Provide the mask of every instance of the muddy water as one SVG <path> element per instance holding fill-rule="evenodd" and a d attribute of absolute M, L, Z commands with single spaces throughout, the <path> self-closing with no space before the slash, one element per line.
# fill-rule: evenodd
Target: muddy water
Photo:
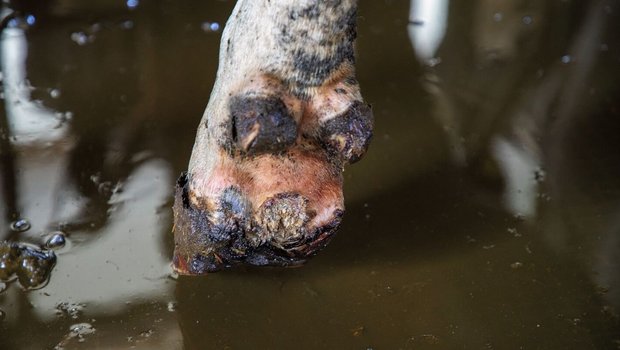
<path fill-rule="evenodd" d="M 0 50 L 2 54 L 0 238 L 42 245 L 54 231 L 63 231 L 68 243 L 55 250 L 58 260 L 46 287 L 24 292 L 16 281 L 0 284 L 0 349 L 224 349 L 317 349 L 620 349 L 620 101 L 620 27 L 620 8 L 616 2 L 559 1 L 361 1 L 358 48 L 358 76 L 367 100 L 373 105 L 378 126 L 367 158 L 346 170 L 347 211 L 341 231 L 328 248 L 301 269 L 240 268 L 199 278 L 171 276 L 171 197 L 174 180 L 187 165 L 196 128 L 214 82 L 220 33 L 233 4 L 229 1 L 101 1 L 85 2 L 62 0 L 40 9 L 24 1 L 21 13 L 3 29 Z M 19 233 L 9 227 L 18 218 L 28 219 L 31 228 Z"/>

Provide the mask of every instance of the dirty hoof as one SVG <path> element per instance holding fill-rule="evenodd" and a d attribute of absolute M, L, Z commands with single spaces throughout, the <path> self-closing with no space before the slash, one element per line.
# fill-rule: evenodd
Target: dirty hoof
<path fill-rule="evenodd" d="M 240 263 L 264 266 L 294 266 L 302 264 L 311 256 L 326 245 L 340 223 L 344 211 L 341 170 L 340 166 L 329 163 L 328 152 L 316 145 L 303 148 L 297 145 L 283 154 L 275 155 L 268 154 L 236 161 L 226 158 L 207 176 L 182 174 L 177 183 L 174 208 L 175 251 L 173 261 L 174 268 L 181 274 L 203 274 Z"/>
<path fill-rule="evenodd" d="M 367 149 L 372 135 L 373 121 L 370 106 L 364 102 L 355 76 L 353 46 L 356 35 L 356 1 L 257 1 L 238 1 L 222 35 L 220 59 L 216 82 L 199 128 L 187 173 L 183 174 L 177 183 L 174 208 L 174 225 L 175 247 L 173 264 L 178 273 L 198 275 L 240 263 L 256 265 L 296 266 L 303 263 L 327 244 L 341 222 L 344 211 L 342 172 L 345 165 L 359 160 Z"/>
<path fill-rule="evenodd" d="M 373 121 L 372 112 L 370 106 L 360 101 L 355 101 L 345 112 L 329 120 L 322 125 L 320 135 L 321 139 L 329 150 L 342 158 L 344 162 L 353 163 L 361 159 L 367 150 L 371 140 L 372 135 Z"/>

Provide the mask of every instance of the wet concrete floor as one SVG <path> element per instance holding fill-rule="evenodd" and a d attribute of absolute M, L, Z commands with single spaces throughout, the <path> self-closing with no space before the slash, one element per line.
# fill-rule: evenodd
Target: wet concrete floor
<path fill-rule="evenodd" d="M 28 1 L 2 9 L 0 129 L 0 239 L 42 246 L 60 230 L 67 240 L 54 248 L 57 260 L 48 283 L 40 289 L 23 290 L 15 279 L 0 283 L 0 349 L 491 349 L 620 349 L 620 83 L 620 6 L 614 1 L 361 1 L 357 52 L 358 76 L 365 99 L 374 106 L 376 134 L 366 158 L 345 170 L 346 212 L 342 228 L 330 245 L 303 268 L 238 268 L 199 278 L 173 276 L 169 265 L 172 252 L 171 215 L 172 191 L 176 177 L 186 168 L 197 127 L 214 81 L 221 30 L 232 8 L 233 1 L 88 1 L 59 0 L 42 7 Z M 29 222 L 26 230 L 14 229 L 18 218 Z"/>

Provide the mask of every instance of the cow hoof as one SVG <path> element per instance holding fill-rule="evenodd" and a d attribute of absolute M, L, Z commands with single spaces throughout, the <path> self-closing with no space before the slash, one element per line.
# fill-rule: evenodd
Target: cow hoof
<path fill-rule="evenodd" d="M 210 148 L 194 148 L 204 153 L 194 157 L 188 173 L 181 176 L 177 186 L 174 210 L 175 220 L 175 244 L 174 267 L 181 274 L 200 275 L 239 263 L 258 265 L 297 266 L 327 244 L 340 223 L 344 210 L 342 187 L 342 169 L 345 164 L 358 161 L 367 150 L 372 135 L 373 119 L 370 106 L 362 102 L 357 83 L 354 79 L 335 79 L 305 96 L 298 96 L 283 88 L 283 83 L 271 77 L 255 78 L 248 85 L 229 94 L 227 117 L 216 131 L 207 135 L 205 144 Z"/>
<path fill-rule="evenodd" d="M 174 210 L 174 228 L 175 246 L 173 266 L 181 274 L 200 275 L 240 263 L 255 265 L 298 266 L 324 247 L 336 231 L 344 212 L 342 185 L 343 167 L 360 159 L 366 151 L 372 134 L 373 120 L 370 106 L 364 103 L 355 74 L 353 45 L 356 35 L 357 1 L 239 1 L 222 35 L 219 67 L 216 82 L 199 128 L 187 173 L 182 175 L 176 187 Z"/>
<path fill-rule="evenodd" d="M 340 223 L 344 211 L 341 168 L 340 162 L 332 162 L 330 153 L 314 139 L 295 144 L 278 154 L 267 153 L 253 156 L 239 155 L 232 157 L 226 152 L 220 152 L 217 164 L 209 173 L 183 173 L 177 183 L 174 208 L 175 249 L 173 263 L 175 270 L 181 274 L 200 275 L 240 263 L 255 265 L 296 266 L 302 264 L 311 256 L 326 245 Z"/>

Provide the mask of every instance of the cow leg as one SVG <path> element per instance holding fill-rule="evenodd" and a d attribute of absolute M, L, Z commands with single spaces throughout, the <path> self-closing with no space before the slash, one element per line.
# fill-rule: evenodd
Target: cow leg
<path fill-rule="evenodd" d="M 199 127 L 188 170 L 177 182 L 174 209 L 175 251 L 173 261 L 174 268 L 181 274 L 201 274 L 237 263 L 286 266 L 298 265 L 325 246 L 337 228 L 343 215 L 342 172 L 344 165 L 359 160 L 366 150 L 372 134 L 372 114 L 369 106 L 363 102 L 355 76 L 353 46 L 356 34 L 356 0 L 297 1 L 275 0 L 239 0 L 223 32 L 216 83 Z"/>

